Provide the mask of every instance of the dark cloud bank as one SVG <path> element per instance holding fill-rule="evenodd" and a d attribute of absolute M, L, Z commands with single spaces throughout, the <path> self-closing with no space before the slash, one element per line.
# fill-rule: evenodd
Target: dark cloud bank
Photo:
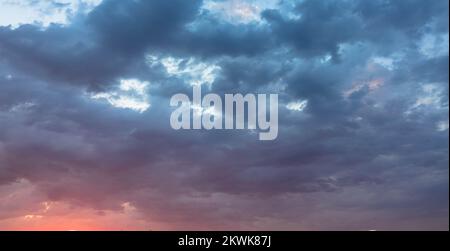
<path fill-rule="evenodd" d="M 119 204 L 130 202 L 152 228 L 152 222 L 161 222 L 169 229 L 330 229 L 353 230 L 380 229 L 448 229 L 448 42 L 446 51 L 424 53 L 423 47 L 434 45 L 425 38 L 432 37 L 434 42 L 448 35 L 448 1 L 320 1 L 280 2 L 280 8 L 262 11 L 260 22 L 231 24 L 201 8 L 201 1 L 120 1 L 106 0 L 88 14 L 75 16 L 69 26 L 52 25 L 45 29 L 30 24 L 16 28 L 0 27 L 0 186 L 7 186 L 22 179 L 28 180 L 50 201 L 63 201 L 97 210 L 121 210 Z M 280 126 L 278 140 L 262 143 L 250 131 L 173 131 L 169 124 L 169 97 L 178 92 L 191 93 L 191 88 L 182 76 L 171 76 L 160 63 L 148 64 L 148 55 L 196 60 L 221 67 L 210 90 L 217 93 L 254 93 L 275 92 L 280 94 Z M 148 81 L 151 107 L 142 113 L 110 106 L 107 102 L 91 99 L 88 94 L 111 91 L 119 80 L 130 78 Z M 296 100 L 308 100 L 308 106 L 301 112 L 286 109 L 285 105 Z M 5 219 L 15 214 L 0 204 L 0 217 Z"/>

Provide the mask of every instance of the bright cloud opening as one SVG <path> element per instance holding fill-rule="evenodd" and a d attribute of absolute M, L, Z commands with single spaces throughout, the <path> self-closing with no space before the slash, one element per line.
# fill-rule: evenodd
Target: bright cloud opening
<path fill-rule="evenodd" d="M 236 0 L 224 1 L 206 0 L 203 4 L 202 8 L 208 11 L 212 14 L 230 23 L 237 24 L 241 23 L 245 24 L 253 22 L 260 22 L 262 21 L 260 16 L 261 12 L 267 9 L 275 9 L 278 5 L 280 1 L 278 0 Z"/>
<path fill-rule="evenodd" d="M 286 108 L 289 110 L 296 111 L 300 111 L 300 112 L 304 110 L 307 106 L 308 105 L 308 101 L 306 100 L 299 100 L 297 101 L 291 102 L 286 105 Z"/>
<path fill-rule="evenodd" d="M 429 58 L 440 57 L 438 56 L 448 55 L 449 49 L 449 35 L 447 32 L 446 34 L 440 35 L 428 34 L 423 36 L 421 41 L 419 43 L 419 51 L 424 55 Z"/>
<path fill-rule="evenodd" d="M 119 87 L 115 91 L 99 93 L 90 96 L 93 99 L 104 99 L 108 101 L 108 103 L 117 108 L 130 109 L 141 113 L 147 110 L 151 105 L 149 101 L 149 98 L 146 92 L 149 82 L 146 81 L 142 82 L 136 79 L 121 79 Z"/>
<path fill-rule="evenodd" d="M 87 13 L 102 2 L 102 0 L 69 0 L 47 1 L 23 0 L 5 0 L 0 2 L 0 26 L 6 26 L 10 25 L 14 28 L 24 24 L 37 24 L 47 28 L 51 23 L 62 24 L 68 24 L 72 16 L 79 12 Z"/>
<path fill-rule="evenodd" d="M 161 59 L 153 56 L 148 56 L 147 58 L 149 65 L 154 65 L 158 63 L 162 64 L 166 70 L 167 74 L 171 76 L 181 77 L 191 85 L 203 85 L 201 84 L 211 85 L 215 80 L 218 72 L 221 68 L 217 65 L 198 62 L 192 58 L 186 59 L 182 59 L 170 57 L 166 57 Z"/>
<path fill-rule="evenodd" d="M 443 131 L 447 131 L 449 128 L 449 122 L 448 120 L 446 121 L 440 121 L 437 125 L 437 130 L 443 132 Z"/>
<path fill-rule="evenodd" d="M 380 65 L 385 68 L 391 71 L 394 69 L 394 60 L 392 58 L 382 57 L 376 57 L 372 59 L 373 63 Z"/>
<path fill-rule="evenodd" d="M 412 108 L 416 108 L 422 106 L 432 106 L 439 107 L 440 105 L 440 99 L 441 91 L 439 87 L 437 85 L 433 84 L 426 84 L 422 86 L 423 93 L 424 94 L 417 98 L 416 102 Z"/>

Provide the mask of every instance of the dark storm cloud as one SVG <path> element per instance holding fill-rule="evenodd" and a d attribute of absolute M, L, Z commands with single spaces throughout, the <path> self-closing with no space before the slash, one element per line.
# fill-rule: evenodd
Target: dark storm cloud
<path fill-rule="evenodd" d="M 338 52 L 338 44 L 351 41 L 359 36 L 362 31 L 362 24 L 357 16 L 352 13 L 351 7 L 353 3 L 346 1 L 342 2 L 338 1 L 328 1 L 324 2 L 316 1 L 306 1 L 296 6 L 298 13 L 302 17 L 295 19 L 286 19 L 278 10 L 268 10 L 263 13 L 263 17 L 267 20 L 272 27 L 277 37 L 287 42 L 300 51 L 303 56 L 315 56 L 329 53 L 335 57 Z"/>
<path fill-rule="evenodd" d="M 36 185 L 50 200 L 65 201 L 101 210 L 109 209 L 118 210 L 123 202 L 131 202 L 148 220 L 155 216 L 172 228 L 193 229 L 271 229 L 366 229 L 371 228 L 448 229 L 448 127 L 448 50 L 442 55 L 425 55 L 420 51 L 423 35 L 448 35 L 448 1 L 298 1 L 290 11 L 283 8 L 262 11 L 262 22 L 231 24 L 201 8 L 201 1 L 121 1 L 106 0 L 87 15 L 80 15 L 68 26 L 53 25 L 45 29 L 32 25 L 23 25 L 15 29 L 0 26 L 0 185 L 7 185 L 23 177 Z M 150 66 L 146 60 L 147 55 L 181 57 L 184 65 L 189 58 L 221 67 L 209 91 L 219 93 L 280 93 L 280 135 L 274 142 L 261 142 L 249 131 L 173 131 L 169 125 L 170 110 L 168 97 L 178 92 L 190 93 L 191 89 L 184 77 L 170 75 L 160 61 Z M 142 113 L 112 107 L 108 103 L 89 98 L 93 92 L 112 90 L 121 78 L 136 78 L 149 82 L 150 109 Z M 308 106 L 301 112 L 286 109 L 286 103 L 307 99 Z M 392 60 L 392 66 L 374 62 L 374 57 L 385 57 Z"/>
<path fill-rule="evenodd" d="M 53 81 L 87 86 L 98 89 L 110 84 L 116 78 L 121 76 L 142 74 L 139 67 L 145 62 L 144 52 L 157 53 L 180 54 L 186 56 L 248 55 L 260 52 L 267 48 L 267 31 L 258 27 L 248 26 L 237 27 L 209 18 L 193 24 L 194 30 L 188 29 L 187 25 L 192 22 L 199 12 L 200 1 L 131 1 L 122 3 L 117 1 L 105 1 L 86 16 L 79 16 L 71 26 L 65 27 L 53 25 L 44 30 L 32 25 L 25 25 L 13 30 L 8 27 L 2 27 L 0 31 L 0 51 L 5 59 L 12 62 L 17 67 L 30 74 L 35 74 Z"/>
<path fill-rule="evenodd" d="M 412 42 L 404 40 L 416 38 L 427 29 L 427 25 L 433 24 L 444 32 L 448 31 L 448 24 L 445 20 L 448 15 L 448 2 L 440 1 L 431 4 L 420 1 L 381 1 L 303 1 L 296 5 L 294 12 L 298 17 L 290 18 L 285 16 L 277 10 L 266 10 L 262 15 L 269 23 L 280 41 L 288 43 L 298 50 L 304 57 L 324 55 L 328 53 L 335 57 L 338 55 L 340 44 L 348 42 L 369 41 L 383 47 L 384 53 L 399 49 L 400 43 Z"/>
<path fill-rule="evenodd" d="M 104 2 L 90 13 L 88 18 L 87 25 L 92 25 L 99 34 L 102 40 L 102 45 L 108 45 L 124 53 L 138 53 L 150 45 L 157 45 L 161 46 L 170 41 L 175 34 L 183 30 L 185 24 L 194 19 L 199 9 L 201 2 L 200 0 L 188 1 L 179 0 L 173 1 L 130 1 L 125 3 L 118 1 L 109 1 Z"/>
<path fill-rule="evenodd" d="M 87 37 L 95 35 L 84 31 L 80 32 L 75 28 L 65 28 L 58 26 L 52 26 L 43 31 L 38 27 L 29 25 L 25 25 L 13 30 L 3 27 L 1 29 L 1 53 L 5 59 L 13 64 L 19 69 L 29 74 L 33 74 L 40 78 L 44 78 L 51 82 L 60 82 L 68 84 L 72 84 L 90 86 L 100 86 L 112 81 L 117 74 L 124 73 L 126 68 L 133 62 L 132 58 L 129 59 L 118 54 L 106 47 L 102 47 L 94 41 L 90 41 Z"/>

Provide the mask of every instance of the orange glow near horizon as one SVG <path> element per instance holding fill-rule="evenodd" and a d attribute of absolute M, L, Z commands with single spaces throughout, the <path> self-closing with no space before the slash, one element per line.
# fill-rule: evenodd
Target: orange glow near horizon
<path fill-rule="evenodd" d="M 148 223 L 144 221 L 122 212 L 115 212 L 109 211 L 100 215 L 92 211 L 92 213 L 83 210 L 78 214 L 70 211 L 67 215 L 28 215 L 0 220 L 1 230 L 26 231 L 115 231 L 128 230 L 147 231 L 153 229 Z"/>
<path fill-rule="evenodd" d="M 50 201 L 43 195 L 38 192 L 33 184 L 25 179 L 21 179 L 16 182 L 0 186 L 0 204 L 4 205 L 8 205 L 8 212 L 4 212 L 0 211 L 0 230 L 31 231 L 65 231 L 76 230 L 95 231 L 104 230 L 108 231 L 117 230 L 148 230 L 165 228 L 159 224 L 149 223 L 133 205 L 129 202 L 123 202 L 114 210 L 107 209 L 103 210 L 76 205 L 66 201 Z"/>

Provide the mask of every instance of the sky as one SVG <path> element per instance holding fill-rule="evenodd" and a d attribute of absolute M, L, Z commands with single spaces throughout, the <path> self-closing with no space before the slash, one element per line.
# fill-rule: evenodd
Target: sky
<path fill-rule="evenodd" d="M 229 1 L 211 0 L 130 1 L 108 0 L 1 0 L 0 5 L 0 230 L 449 230 L 449 73 L 449 3 L 445 0 L 339 0 L 260 0 Z M 170 98 L 177 93 L 192 94 L 192 85 L 203 85 L 203 91 L 222 95 L 228 93 L 277 93 L 279 100 L 279 136 L 273 141 L 259 141 L 254 130 L 175 130 L 170 127 Z"/>

